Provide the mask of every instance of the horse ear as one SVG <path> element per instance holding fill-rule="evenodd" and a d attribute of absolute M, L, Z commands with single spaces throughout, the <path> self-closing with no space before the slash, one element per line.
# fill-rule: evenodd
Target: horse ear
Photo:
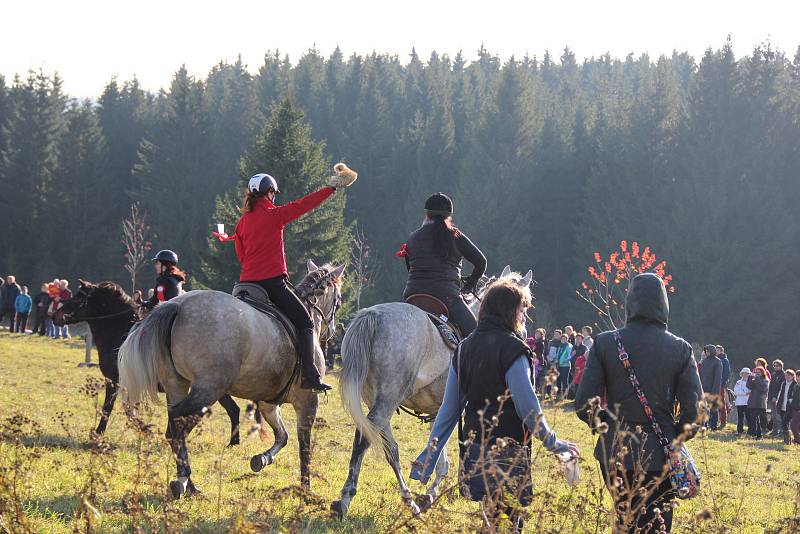
<path fill-rule="evenodd" d="M 79 278 L 78 281 L 80 286 L 83 287 L 89 288 L 92 287 L 92 283 Z"/>
<path fill-rule="evenodd" d="M 346 263 L 343 264 L 335 268 L 331 271 L 331 275 L 335 278 L 340 278 L 343 274 L 346 268 Z"/>
<path fill-rule="evenodd" d="M 511 272 L 511 270 L 510 265 L 506 265 L 502 271 L 500 277 L 500 278 L 504 278 L 508 276 Z"/>
<path fill-rule="evenodd" d="M 309 259 L 308 261 L 307 259 L 307 268 L 309 273 L 311 273 L 318 270 L 319 268 L 314 262 L 314 261 Z"/>
<path fill-rule="evenodd" d="M 529 270 L 526 274 L 521 280 L 520 283 L 522 287 L 528 287 L 530 284 L 532 280 L 532 270 Z"/>

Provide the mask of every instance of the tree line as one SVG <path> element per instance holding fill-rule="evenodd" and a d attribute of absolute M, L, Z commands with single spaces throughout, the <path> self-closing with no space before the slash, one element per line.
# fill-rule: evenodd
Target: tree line
<path fill-rule="evenodd" d="M 193 77 L 181 66 L 166 89 L 151 93 L 134 80 L 110 80 L 96 101 L 80 101 L 65 95 L 60 76 L 36 72 L 0 81 L 0 203 L 5 229 L 0 235 L 0 271 L 12 272 L 30 284 L 59 277 L 125 280 L 119 224 L 136 201 L 147 214 L 154 248 L 177 249 L 195 285 L 228 291 L 238 271 L 231 244 L 208 238 L 215 222 L 234 222 L 245 179 L 255 171 L 272 172 L 283 185 L 285 202 L 322 184 L 332 162 L 341 160 L 360 172 L 361 180 L 323 213 L 304 221 L 286 237 L 293 274 L 310 255 L 316 260 L 347 259 L 347 236 L 356 230 L 369 247 L 375 280 L 362 292 L 362 305 L 399 299 L 406 271 L 394 253 L 421 220 L 423 200 L 433 192 L 444 191 L 454 198 L 456 224 L 485 251 L 491 271 L 510 263 L 516 270 L 534 269 L 537 322 L 547 327 L 594 323 L 592 312 L 575 294 L 596 251 L 603 254 L 624 239 L 646 244 L 668 261 L 674 282 L 672 329 L 693 341 L 722 343 L 740 364 L 761 353 L 800 363 L 784 338 L 800 319 L 793 304 L 800 287 L 793 271 L 799 260 L 797 196 L 800 191 L 800 48 L 792 57 L 766 43 L 738 58 L 728 42 L 698 58 L 678 51 L 669 56 L 594 57 L 580 62 L 568 48 L 561 55 L 502 59 L 482 48 L 472 60 L 433 53 L 425 60 L 412 51 L 406 60 L 386 54 L 344 56 L 338 49 L 326 58 L 313 48 L 294 63 L 278 52 L 268 52 L 254 73 L 240 61 L 219 63 L 203 78 Z"/>

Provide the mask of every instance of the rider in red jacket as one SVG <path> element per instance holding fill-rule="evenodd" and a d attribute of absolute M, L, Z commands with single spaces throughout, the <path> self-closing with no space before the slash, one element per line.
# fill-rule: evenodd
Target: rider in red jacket
<path fill-rule="evenodd" d="M 308 311 L 301 301 L 289 288 L 286 282 L 288 276 L 284 249 L 283 230 L 287 224 L 317 207 L 337 190 L 333 187 L 325 187 L 302 198 L 281 206 L 274 205 L 275 195 L 280 192 L 276 180 L 268 174 L 256 174 L 250 179 L 241 217 L 237 224 L 234 238 L 237 255 L 242 267 L 240 281 L 258 284 L 266 290 L 271 300 L 292 322 L 297 327 L 301 365 L 301 388 L 319 392 L 330 390 L 331 386 L 322 382 L 314 361 L 314 343 L 313 322 Z"/>

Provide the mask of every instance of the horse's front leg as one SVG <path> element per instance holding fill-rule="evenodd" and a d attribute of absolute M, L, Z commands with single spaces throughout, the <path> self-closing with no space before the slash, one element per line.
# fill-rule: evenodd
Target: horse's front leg
<path fill-rule="evenodd" d="M 428 497 L 429 501 L 428 507 L 438 496 L 440 487 L 446 476 L 449 470 L 449 461 L 447 453 L 446 442 L 440 446 L 444 447 L 435 467 L 435 476 L 432 484 L 428 487 L 426 496 Z"/>
<path fill-rule="evenodd" d="M 269 449 L 263 453 L 252 457 L 250 463 L 251 469 L 255 472 L 259 472 L 265 467 L 273 463 L 278 453 L 288 442 L 288 434 L 282 419 L 279 406 L 260 402 L 256 408 L 258 411 L 255 413 L 261 413 L 263 418 L 260 423 L 259 429 L 262 441 L 266 441 L 266 431 L 264 421 L 271 427 L 274 437 L 273 445 Z"/>
<path fill-rule="evenodd" d="M 113 409 L 115 402 L 118 389 L 118 385 L 115 380 L 106 377 L 105 390 L 105 397 L 102 409 L 101 416 L 98 426 L 95 431 L 97 435 L 102 435 L 105 431 L 108 423 L 108 419 Z"/>
<path fill-rule="evenodd" d="M 316 416 L 319 401 L 317 394 L 309 392 L 302 395 L 300 395 L 298 400 L 293 403 L 297 416 L 297 434 L 299 445 L 301 480 L 301 487 L 305 489 L 310 489 L 310 480 L 311 446 L 311 433 Z"/>

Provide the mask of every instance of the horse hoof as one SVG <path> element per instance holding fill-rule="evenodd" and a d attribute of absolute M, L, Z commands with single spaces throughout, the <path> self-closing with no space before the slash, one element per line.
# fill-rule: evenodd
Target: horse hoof
<path fill-rule="evenodd" d="M 232 447 L 236 446 L 240 444 L 240 438 L 237 436 L 236 436 L 229 441 L 228 447 Z"/>
<path fill-rule="evenodd" d="M 260 455 L 252 456 L 250 463 L 251 470 L 254 472 L 259 472 L 265 467 L 271 464 L 273 460 L 271 456 L 267 454 Z"/>
<path fill-rule="evenodd" d="M 434 501 L 433 495 L 429 494 L 421 494 L 416 496 L 415 500 L 415 504 L 419 507 L 420 512 L 425 512 L 430 508 Z"/>
<path fill-rule="evenodd" d="M 203 493 L 200 489 L 195 486 L 191 479 L 189 479 L 187 485 L 187 493 L 191 496 L 195 496 L 200 497 L 204 494 Z"/>
<path fill-rule="evenodd" d="M 173 499 L 177 500 L 181 498 L 186 492 L 186 484 L 178 480 L 174 480 L 169 483 L 169 488 L 172 495 Z"/>
<path fill-rule="evenodd" d="M 341 500 L 337 500 L 332 502 L 330 508 L 331 508 L 332 516 L 339 521 L 343 520 L 345 516 L 347 511 L 343 504 Z"/>

